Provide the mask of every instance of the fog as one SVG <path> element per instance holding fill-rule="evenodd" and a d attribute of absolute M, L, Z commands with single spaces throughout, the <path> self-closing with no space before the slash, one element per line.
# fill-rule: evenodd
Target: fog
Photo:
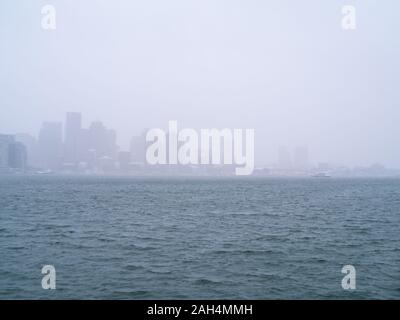
<path fill-rule="evenodd" d="M 400 111 L 400 61 L 400 2 L 394 1 L 350 0 L 346 1 L 288 0 L 273 1 L 251 0 L 155 0 L 143 1 L 123 0 L 107 1 L 93 0 L 77 1 L 1 0 L 0 8 L 0 133 L 26 132 L 36 136 L 43 121 L 65 121 L 66 111 L 82 112 L 84 127 L 96 120 L 117 131 L 119 146 L 126 150 L 132 136 L 146 128 L 167 127 L 169 120 L 176 120 L 181 128 L 249 128 L 255 130 L 256 164 L 275 163 L 279 146 L 308 146 L 311 162 L 328 162 L 351 166 L 372 164 L 378 162 L 393 168 L 400 168 L 399 127 Z M 41 7 L 50 3 L 56 7 L 57 30 L 42 30 Z M 355 30 L 342 30 L 342 5 L 355 5 L 357 26 Z"/>

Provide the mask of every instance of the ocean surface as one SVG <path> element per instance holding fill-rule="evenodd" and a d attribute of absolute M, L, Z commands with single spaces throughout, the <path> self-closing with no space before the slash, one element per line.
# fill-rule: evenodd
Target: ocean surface
<path fill-rule="evenodd" d="M 367 179 L 307 178 L 303 179 L 221 178 L 137 178 L 50 176 L 0 176 L 0 299 L 276 299 L 400 299 L 400 179 Z M 41 285 L 42 277 L 41 270 L 43 265 L 53 265 L 56 269 L 56 290 L 44 290 Z M 343 265 L 353 265 L 356 269 L 356 290 L 345 291 L 340 284 L 344 276 L 341 272 Z"/>

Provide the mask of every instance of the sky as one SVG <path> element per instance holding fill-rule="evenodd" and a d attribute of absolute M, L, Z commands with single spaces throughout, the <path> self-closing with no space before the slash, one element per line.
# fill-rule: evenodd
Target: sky
<path fill-rule="evenodd" d="M 312 162 L 327 162 L 350 166 L 381 163 L 391 168 L 400 168 L 400 57 L 400 2 L 396 0 L 349 0 L 343 1 L 301 0 L 168 0 L 113 0 L 68 0 L 1 0 L 0 5 L 0 133 L 26 132 L 36 136 L 43 121 L 64 121 L 66 111 L 81 111 L 85 128 L 93 121 L 103 121 L 106 126 L 117 130 L 118 142 L 122 149 L 128 148 L 130 138 L 146 128 L 167 128 L 169 120 L 177 120 L 179 128 L 250 128 L 255 130 L 256 164 L 275 163 L 279 146 L 308 146 Z M 41 8 L 49 3 L 56 8 L 56 30 L 43 30 Z M 353 5 L 356 10 L 356 30 L 342 30 L 342 5 Z"/>

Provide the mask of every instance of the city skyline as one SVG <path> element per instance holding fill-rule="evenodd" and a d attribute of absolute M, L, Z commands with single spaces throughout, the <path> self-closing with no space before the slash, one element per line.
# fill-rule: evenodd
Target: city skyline
<path fill-rule="evenodd" d="M 400 168 L 400 154 L 398 146 L 399 128 L 395 120 L 400 117 L 398 105 L 400 98 L 397 86 L 400 67 L 398 61 L 400 42 L 396 32 L 400 27 L 400 23 L 394 12 L 400 11 L 400 4 L 392 0 L 390 6 L 368 1 L 357 9 L 358 27 L 351 31 L 342 30 L 342 5 L 308 0 L 297 3 L 285 0 L 278 3 L 268 2 L 249 5 L 238 2 L 203 1 L 201 5 L 177 0 L 148 4 L 135 1 L 101 2 L 87 0 L 76 8 L 57 0 L 58 23 L 56 30 L 42 30 L 41 0 L 25 5 L 4 1 L 0 4 L 0 35 L 4 41 L 0 45 L 1 64 L 0 131 L 36 133 L 42 122 L 63 119 L 66 111 L 77 111 L 85 115 L 81 125 L 89 127 L 87 120 L 105 121 L 107 126 L 118 130 L 118 144 L 127 151 L 132 135 L 139 135 L 143 127 L 154 128 L 164 126 L 170 120 L 176 120 L 185 128 L 253 128 L 257 132 L 256 159 L 258 164 L 274 163 L 278 146 L 307 146 L 316 160 L 350 166 L 380 163 L 392 168 Z"/>
<path fill-rule="evenodd" d="M 149 169 L 149 165 L 146 159 L 146 151 L 150 144 L 146 139 L 146 133 L 150 128 L 139 130 L 140 134 L 132 137 L 128 149 L 119 148 L 117 141 L 117 131 L 108 127 L 101 121 L 89 121 L 90 125 L 86 127 L 82 125 L 82 114 L 78 112 L 67 112 L 64 121 L 43 121 L 37 136 L 26 133 L 5 134 L 0 132 L 0 167 L 4 167 L 4 141 L 15 145 L 10 151 L 10 158 L 14 157 L 13 163 L 19 163 L 19 165 L 11 164 L 10 168 L 29 167 L 38 169 L 51 170 L 58 172 L 97 173 L 118 172 L 139 174 L 146 171 L 144 165 Z M 292 148 L 285 146 L 279 146 L 276 151 L 276 160 L 267 164 L 256 164 L 257 168 L 255 175 L 309 175 L 313 173 L 320 173 L 335 172 L 340 175 L 399 175 L 398 171 L 388 171 L 382 163 L 372 163 L 367 166 L 361 166 L 347 167 L 343 165 L 311 159 L 308 146 L 303 145 Z M 182 169 L 180 165 L 177 171 L 167 171 L 172 174 L 191 173 Z M 229 173 L 232 166 L 225 166 L 229 170 L 222 172 Z M 225 158 L 223 151 L 221 144 L 222 158 Z M 23 153 L 18 155 L 18 151 Z M 397 168 L 388 168 L 392 170 Z"/>

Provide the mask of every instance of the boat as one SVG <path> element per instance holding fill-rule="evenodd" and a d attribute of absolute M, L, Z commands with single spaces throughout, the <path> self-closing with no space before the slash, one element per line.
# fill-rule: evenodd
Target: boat
<path fill-rule="evenodd" d="M 328 178 L 332 176 L 326 172 L 318 172 L 312 175 L 311 176 L 311 177 L 320 178 Z"/>
<path fill-rule="evenodd" d="M 50 174 L 54 173 L 50 170 L 45 170 L 43 171 L 37 171 L 36 174 L 42 174 L 40 175 L 46 174 Z"/>

